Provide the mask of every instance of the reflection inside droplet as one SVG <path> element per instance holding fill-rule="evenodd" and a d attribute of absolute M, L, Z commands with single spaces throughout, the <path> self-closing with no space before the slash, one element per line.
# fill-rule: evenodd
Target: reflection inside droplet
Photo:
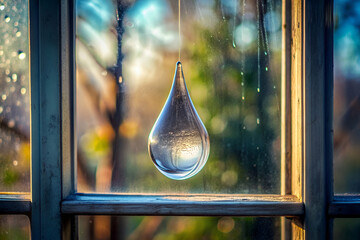
<path fill-rule="evenodd" d="M 172 179 L 179 180 L 190 178 L 199 172 L 205 164 L 209 155 L 210 148 L 209 137 L 205 127 L 203 124 L 194 107 L 187 89 L 182 69 L 182 65 L 178 61 L 172 87 L 167 100 L 156 122 L 153 127 L 149 136 L 148 145 L 150 155 L 155 165 L 161 173 Z"/>
<path fill-rule="evenodd" d="M 25 59 L 26 55 L 24 52 L 20 51 L 18 53 L 18 58 L 21 60 Z"/>

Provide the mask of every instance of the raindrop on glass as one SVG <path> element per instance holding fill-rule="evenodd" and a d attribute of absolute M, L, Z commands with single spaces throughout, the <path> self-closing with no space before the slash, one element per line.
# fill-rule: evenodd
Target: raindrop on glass
<path fill-rule="evenodd" d="M 265 70 L 268 71 L 268 67 L 265 67 Z"/>
<path fill-rule="evenodd" d="M 17 80 L 17 74 L 12 74 L 13 83 L 14 82 L 18 81 Z"/>
<path fill-rule="evenodd" d="M 15 122 L 12 118 L 10 121 L 9 119 L 8 126 L 9 128 L 13 128 L 15 126 Z"/>
<path fill-rule="evenodd" d="M 4 18 L 4 19 L 6 23 L 10 22 L 10 17 L 6 15 Z"/>
<path fill-rule="evenodd" d="M 20 93 L 21 91 L 22 96 L 23 95 L 26 93 L 26 88 L 21 88 Z"/>
<path fill-rule="evenodd" d="M 5 9 L 5 6 L 2 4 L 0 4 L 0 9 L 1 11 Z"/>
<path fill-rule="evenodd" d="M 24 52 L 20 51 L 18 51 L 18 58 L 21 60 L 25 59 L 26 55 Z"/>
<path fill-rule="evenodd" d="M 155 165 L 160 172 L 169 178 L 177 180 L 181 180 L 189 178 L 197 174 L 204 166 L 208 158 L 210 150 L 210 146 L 209 137 L 206 129 L 196 111 L 187 89 L 181 63 L 177 62 L 173 83 L 167 100 L 149 135 L 148 144 L 149 153 Z"/>

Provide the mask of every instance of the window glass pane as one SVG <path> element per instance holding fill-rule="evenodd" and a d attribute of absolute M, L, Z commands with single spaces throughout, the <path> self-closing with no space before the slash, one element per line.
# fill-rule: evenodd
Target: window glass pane
<path fill-rule="evenodd" d="M 235 193 L 280 193 L 280 115 L 281 25 L 281 0 L 242 1 L 205 1 L 201 0 L 181 1 L 181 42 L 178 37 L 178 0 L 153 0 L 125 1 L 118 7 L 113 1 L 77 0 L 77 38 L 76 42 L 77 76 L 77 135 L 78 191 L 158 192 Z M 211 145 L 208 162 L 200 173 L 188 180 L 176 181 L 166 178 L 156 169 L 149 156 L 147 144 L 150 131 L 164 104 L 171 87 L 179 46 L 181 47 L 181 59 L 188 88 L 196 109 L 208 131 Z"/>
<path fill-rule="evenodd" d="M 28 0 L 10 0 L 8 1 L 0 1 L 0 191 L 30 191 L 30 128 L 29 79 L 29 50 L 28 27 Z"/>
<path fill-rule="evenodd" d="M 99 216 L 79 216 L 78 226 L 79 239 L 99 239 L 103 240 L 110 239 L 154 239 L 158 240 L 179 239 L 207 239 L 211 240 L 218 239 L 264 239 L 268 240 L 275 239 L 280 239 L 280 218 L 230 217 L 167 217 L 157 216 L 121 217 Z"/>
<path fill-rule="evenodd" d="M 357 40 L 360 39 L 360 2 L 356 1 L 340 0 L 335 0 L 334 11 L 335 28 L 334 26 L 334 64 L 335 68 L 334 105 L 334 172 L 335 192 L 340 193 L 360 193 L 360 187 L 360 117 L 360 42 Z"/>
<path fill-rule="evenodd" d="M 348 219 L 344 218 L 338 218 L 334 220 L 334 229 L 333 233 L 334 235 L 334 239 L 350 240 L 355 239 L 360 239 L 360 218 L 352 218 Z"/>
<path fill-rule="evenodd" d="M 30 222 L 27 216 L 19 215 L 0 215 L 0 239 L 5 240 L 21 240 L 30 239 Z"/>

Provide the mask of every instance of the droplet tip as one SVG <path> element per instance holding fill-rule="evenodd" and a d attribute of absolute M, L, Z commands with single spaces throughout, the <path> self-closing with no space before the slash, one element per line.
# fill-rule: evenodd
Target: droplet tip
<path fill-rule="evenodd" d="M 179 61 L 177 61 L 176 66 L 182 66 L 182 63 Z"/>

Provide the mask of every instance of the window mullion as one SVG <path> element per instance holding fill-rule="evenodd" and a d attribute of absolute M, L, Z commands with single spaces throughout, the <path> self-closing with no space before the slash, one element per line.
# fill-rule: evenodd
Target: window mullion
<path fill-rule="evenodd" d="M 31 78 L 31 132 L 32 154 L 32 205 L 31 228 L 32 239 L 50 239 L 54 240 L 61 239 L 61 215 L 60 211 L 61 193 L 61 104 L 61 68 L 60 55 L 61 51 L 60 32 L 60 1 L 30 0 L 30 26 Z"/>
<path fill-rule="evenodd" d="M 327 215 L 327 208 L 333 197 L 332 184 L 332 113 L 333 101 L 332 97 L 333 93 L 333 48 L 332 41 L 333 35 L 332 31 L 333 25 L 333 7 L 332 0 L 323 0 L 315 2 L 310 0 L 304 0 L 303 11 L 303 68 L 302 84 L 303 90 L 304 106 L 303 110 L 304 142 L 304 190 L 305 216 L 305 222 L 304 226 L 306 239 L 332 239 L 331 221 Z"/>

